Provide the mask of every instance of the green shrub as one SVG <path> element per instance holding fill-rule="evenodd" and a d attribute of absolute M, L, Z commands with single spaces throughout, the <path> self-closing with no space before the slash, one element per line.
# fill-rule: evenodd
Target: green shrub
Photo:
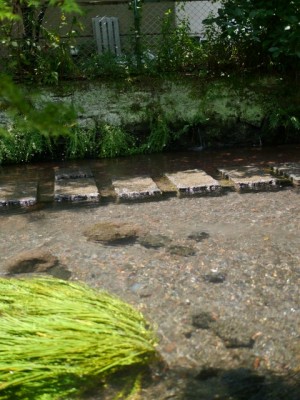
<path fill-rule="evenodd" d="M 134 154 L 136 151 L 134 139 L 130 134 L 124 131 L 121 127 L 106 124 L 100 125 L 100 143 L 99 156 L 102 157 L 109 157 L 109 158 Z"/>
<path fill-rule="evenodd" d="M 106 52 L 102 54 L 97 54 L 91 55 L 86 59 L 79 61 L 80 68 L 87 77 L 92 78 L 102 77 L 115 78 L 120 78 L 125 77 L 129 75 L 129 65 L 126 57 L 118 57 L 110 52 Z"/>
<path fill-rule="evenodd" d="M 71 159 L 89 157 L 93 157 L 97 155 L 97 144 L 96 131 L 92 129 L 88 130 L 77 128 L 75 128 L 70 135 L 66 138 L 65 143 L 65 151 L 67 159 Z"/>
<path fill-rule="evenodd" d="M 21 131 L 14 129 L 1 136 L 0 143 L 0 163 L 21 163 L 28 162 L 40 156 L 44 153 L 51 154 L 52 150 L 52 144 L 50 139 L 46 136 L 42 135 L 36 131 Z"/>
<path fill-rule="evenodd" d="M 218 15 L 209 18 L 204 22 L 210 27 L 215 25 L 218 39 L 216 42 L 223 43 L 228 49 L 227 55 L 234 61 L 233 54 L 236 52 L 238 59 L 244 63 L 241 66 L 245 68 L 250 67 L 273 66 L 272 67 L 297 70 L 300 58 L 300 44 L 299 40 L 300 34 L 300 6 L 298 1 L 270 0 L 222 0 L 222 6 L 218 11 Z M 220 62 L 227 61 L 223 57 Z"/>
<path fill-rule="evenodd" d="M 203 55 L 201 45 L 195 41 L 195 39 L 191 37 L 189 24 L 187 20 L 183 20 L 175 26 L 174 21 L 174 16 L 171 10 L 167 10 L 163 19 L 161 33 L 161 40 L 159 44 L 156 63 L 157 70 L 165 72 L 194 71 L 195 69 L 203 64 Z"/>
<path fill-rule="evenodd" d="M 8 3 L 13 18 L 4 18 L 0 28 L 0 34 L 1 44 L 5 49 L 5 72 L 19 79 L 32 81 L 45 84 L 56 84 L 58 80 L 66 76 L 73 77 L 78 75 L 78 69 L 71 55 L 71 46 L 75 43 L 74 39 L 81 27 L 76 17 L 71 18 L 68 22 L 64 12 L 68 13 L 72 12 L 81 13 L 76 1 L 72 0 L 67 0 L 62 3 L 56 0 L 43 2 L 37 1 L 25 0 L 18 2 L 14 2 L 5 0 L 1 3 Z M 58 29 L 47 29 L 43 22 L 48 8 L 51 8 L 61 6 L 62 11 L 60 17 Z M 14 34 L 15 30 L 22 32 L 22 37 L 17 39 Z M 62 39 L 61 29 L 66 30 L 67 26 L 67 30 Z M 4 7 L 0 5 L 0 17 Z M 22 23 L 22 29 L 17 25 Z"/>
<path fill-rule="evenodd" d="M 154 153 L 163 151 L 169 143 L 171 136 L 171 132 L 167 122 L 163 115 L 160 114 L 150 119 L 150 133 L 145 143 L 141 145 L 140 150 L 143 153 Z"/>

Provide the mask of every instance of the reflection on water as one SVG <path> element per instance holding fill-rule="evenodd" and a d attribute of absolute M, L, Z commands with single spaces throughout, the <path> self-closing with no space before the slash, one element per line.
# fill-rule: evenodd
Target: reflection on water
<path fill-rule="evenodd" d="M 57 166 L 84 165 L 89 165 L 92 169 L 96 169 L 105 176 L 108 172 L 111 176 L 129 175 L 130 176 L 146 174 L 159 175 L 164 172 L 170 172 L 198 168 L 205 170 L 208 174 L 214 174 L 217 167 L 254 164 L 262 166 L 283 162 L 294 161 L 299 161 L 300 157 L 300 144 L 294 145 L 260 148 L 256 147 L 250 148 L 206 149 L 199 151 L 179 152 L 145 155 L 140 155 L 110 159 L 90 160 L 83 160 L 56 162 L 35 163 L 21 166 L 4 166 L 0 167 L 0 176 L 2 180 L 12 176 L 17 179 L 23 176 L 24 170 L 33 177 L 42 172 L 51 175 L 53 168 Z"/>
<path fill-rule="evenodd" d="M 252 165 L 256 167 L 263 168 L 279 163 L 300 161 L 300 145 L 260 148 L 256 147 L 250 148 L 206 149 L 199 151 L 180 152 L 135 156 L 111 159 L 89 160 L 76 160 L 72 161 L 36 163 L 26 165 L 6 166 L 0 167 L 0 192 L 2 186 L 2 194 L 11 187 L 18 186 L 22 192 L 22 187 L 31 188 L 32 194 L 36 190 L 35 186 L 38 181 L 39 195 L 38 202 L 44 202 L 53 197 L 54 181 L 54 171 L 56 167 L 82 167 L 87 166 L 92 170 L 99 190 L 104 198 L 108 199 L 111 195 L 111 186 L 112 180 L 139 176 L 150 176 L 157 179 L 163 179 L 162 174 L 194 169 L 201 169 L 214 178 L 222 179 L 217 170 L 219 168 Z M 34 205 L 27 211 L 38 209 L 40 205 Z M 1 212 L 7 212 L 7 207 L 2 207 Z"/>

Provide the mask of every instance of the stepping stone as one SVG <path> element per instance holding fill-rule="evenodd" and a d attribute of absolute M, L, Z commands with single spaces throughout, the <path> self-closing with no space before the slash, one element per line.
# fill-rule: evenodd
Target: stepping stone
<path fill-rule="evenodd" d="M 16 181 L 14 180 L 10 181 L 6 180 L 6 181 L 0 183 L 0 206 L 8 206 L 12 205 L 29 206 L 35 204 L 37 201 L 37 181 Z"/>
<path fill-rule="evenodd" d="M 100 196 L 92 173 L 89 168 L 55 168 L 55 176 L 54 199 L 57 201 L 66 201 L 99 200 Z"/>
<path fill-rule="evenodd" d="M 93 178 L 93 174 L 89 167 L 74 167 L 62 168 L 58 167 L 56 168 L 55 169 L 55 180 L 69 179 L 86 178 Z"/>
<path fill-rule="evenodd" d="M 275 187 L 278 180 L 264 170 L 258 167 L 249 165 L 251 166 L 236 167 L 225 169 L 218 169 L 221 174 L 226 178 L 232 181 L 234 185 L 237 190 L 252 190 L 265 189 Z"/>
<path fill-rule="evenodd" d="M 217 192 L 221 190 L 221 186 L 218 181 L 214 179 L 203 171 L 198 169 L 189 170 L 173 173 L 166 173 L 165 175 L 176 188 L 179 194 L 204 194 L 213 193 Z"/>
<path fill-rule="evenodd" d="M 143 199 L 149 197 L 158 196 L 162 194 L 161 190 L 158 187 L 154 181 L 150 177 L 144 176 L 146 177 L 136 177 L 124 179 L 113 179 L 112 183 L 115 189 L 116 194 L 119 199 L 127 199 L 132 200 Z"/>
<path fill-rule="evenodd" d="M 298 163 L 294 162 L 296 163 L 285 163 L 277 165 L 271 167 L 274 172 L 275 173 L 286 177 L 291 180 L 293 184 L 297 186 L 300 185 L 300 162 Z"/>

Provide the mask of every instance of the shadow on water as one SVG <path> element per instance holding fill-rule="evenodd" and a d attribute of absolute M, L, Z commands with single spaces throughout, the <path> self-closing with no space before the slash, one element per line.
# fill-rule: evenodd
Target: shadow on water
<path fill-rule="evenodd" d="M 139 155 L 128 157 L 114 159 L 98 160 L 91 160 L 90 168 L 103 168 L 110 172 L 111 176 L 139 176 L 143 174 L 150 174 L 154 176 L 158 176 L 163 172 L 176 172 L 185 170 L 198 168 L 215 177 L 217 172 L 217 168 L 229 166 L 242 166 L 255 164 L 258 167 L 267 167 L 273 164 L 288 162 L 299 162 L 300 152 L 300 145 L 289 146 L 268 147 L 262 148 L 258 147 L 248 148 L 237 148 L 205 149 L 202 151 L 196 151 L 165 153 L 146 155 Z"/>
<path fill-rule="evenodd" d="M 299 373 L 283 377 L 270 373 L 262 375 L 250 369 L 242 368 L 227 370 L 209 368 L 198 373 L 192 370 L 170 370 L 159 375 L 155 375 L 149 368 L 142 366 L 132 366 L 107 377 L 104 382 L 100 377 L 82 377 L 74 380 L 74 376 L 66 375 L 52 387 L 52 382 L 45 381 L 45 386 L 41 386 L 41 392 L 29 392 L 28 399 L 37 399 L 36 394 L 43 395 L 44 390 L 52 392 L 57 396 L 60 391 L 69 388 L 71 384 L 80 394 L 73 399 L 90 400 L 105 400 L 129 398 L 151 400 L 155 399 L 160 400 L 299 400 L 300 386 Z M 24 400 L 18 394 L 18 387 L 4 391 L 7 400 Z M 138 374 L 142 374 L 141 390 L 139 394 L 132 395 Z"/>
<path fill-rule="evenodd" d="M 146 393 L 152 385 L 153 391 L 153 397 L 162 400 L 170 399 L 183 400 L 283 400 L 299 400 L 300 388 L 300 375 L 299 371 L 290 374 L 286 376 L 280 376 L 270 372 L 264 375 L 252 369 L 244 368 L 239 368 L 226 370 L 215 368 L 208 368 L 198 372 L 191 370 L 170 370 L 165 373 L 155 385 L 154 381 L 146 390 Z"/>
<path fill-rule="evenodd" d="M 198 373 L 194 370 L 188 369 L 171 369 L 160 373 L 156 373 L 152 370 L 143 368 L 138 370 L 133 367 L 125 370 L 114 375 L 106 382 L 109 384 L 104 387 L 91 385 L 89 389 L 83 393 L 82 400 L 109 400 L 115 397 L 126 384 L 129 388 L 132 384 L 132 378 L 137 375 L 137 372 L 142 372 L 143 376 L 141 392 L 139 398 L 147 400 L 153 399 L 162 400 L 299 400 L 300 386 L 299 372 L 284 376 L 280 376 L 270 372 L 264 375 L 252 369 L 244 368 L 239 368 L 227 370 L 215 368 L 207 368 Z"/>

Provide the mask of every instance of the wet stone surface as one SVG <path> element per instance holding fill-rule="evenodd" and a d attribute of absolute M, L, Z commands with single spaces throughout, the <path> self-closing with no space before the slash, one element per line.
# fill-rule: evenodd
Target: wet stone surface
<path fill-rule="evenodd" d="M 7 178 L 5 181 L 0 182 L 0 206 L 29 206 L 35 204 L 37 201 L 37 182 L 33 182 L 23 181 L 12 179 L 10 182 Z"/>
<path fill-rule="evenodd" d="M 229 192 L 221 197 L 188 197 L 179 199 L 175 197 L 160 202 L 108 204 L 104 206 L 68 207 L 57 206 L 2 214 L 0 218 L 0 274 L 5 275 L 8 261 L 22 252 L 42 247 L 56 257 L 72 274 L 70 279 L 82 281 L 95 288 L 107 290 L 138 308 L 156 328 L 159 339 L 158 349 L 164 361 L 163 367 L 156 370 L 156 365 L 145 378 L 140 398 L 144 400 L 216 400 L 298 400 L 300 355 L 299 336 L 300 314 L 300 234 L 299 191 L 294 187 L 277 192 L 245 193 Z M 106 225 L 108 231 L 114 231 L 115 224 L 126 228 L 135 241 L 111 246 L 97 240 L 97 230 L 90 229 L 90 241 L 82 232 L 100 223 Z M 99 390 L 87 400 L 112 400 L 115 393 Z M 173 254 L 168 250 L 172 245 L 195 249 L 194 253 L 183 255 Z M 148 246 L 141 245 L 139 239 L 148 235 Z M 160 246 L 162 236 L 171 240 L 166 245 Z"/>
<path fill-rule="evenodd" d="M 32 249 L 28 251 L 24 251 L 15 255 L 10 258 L 5 262 L 3 270 L 4 274 L 8 276 L 19 275 L 23 276 L 30 274 L 42 274 L 40 273 L 51 275 L 60 279 L 68 279 L 71 277 L 71 273 L 65 266 L 60 264 L 59 259 L 50 252 L 45 249 L 38 248 L 36 249 Z"/>
<path fill-rule="evenodd" d="M 292 163 L 284 163 L 272 166 L 272 169 L 276 174 L 285 176 L 293 182 L 293 184 L 297 186 L 300 185 L 300 162 L 294 162 Z"/>
<path fill-rule="evenodd" d="M 232 181 L 236 189 L 241 191 L 246 190 L 259 190 L 275 188 L 277 184 L 277 179 L 264 169 L 251 164 L 250 166 L 246 166 L 230 168 L 218 168 L 219 172 L 225 177 L 231 181 Z"/>
<path fill-rule="evenodd" d="M 196 254 L 196 250 L 194 247 L 190 246 L 186 246 L 175 244 L 173 244 L 168 247 L 168 252 L 173 255 L 177 255 L 185 257 L 193 256 Z"/>
<path fill-rule="evenodd" d="M 108 245 L 120 245 L 133 244 L 136 240 L 140 231 L 141 231 L 140 227 L 125 223 L 109 222 L 101 222 L 93 225 L 85 229 L 83 233 L 87 238 L 90 241 L 102 243 Z"/>
<path fill-rule="evenodd" d="M 22 252 L 8 259 L 5 264 L 6 273 L 10 275 L 15 274 L 36 272 L 45 272 L 50 269 L 58 265 L 59 261 L 57 257 L 52 254 L 49 251 L 41 249 L 34 249 Z"/>
<path fill-rule="evenodd" d="M 147 248 L 155 248 L 166 247 L 171 241 L 171 239 L 166 236 L 162 235 L 159 235 L 147 234 L 143 236 L 142 236 L 138 239 L 138 243 Z"/>
<path fill-rule="evenodd" d="M 115 189 L 118 198 L 125 200 L 135 199 L 139 199 L 162 195 L 160 190 L 155 183 L 150 177 L 144 176 L 145 177 L 140 177 L 117 179 L 113 179 L 112 183 Z"/>
<path fill-rule="evenodd" d="M 221 189 L 219 182 L 201 170 L 195 169 L 193 170 L 180 171 L 175 173 L 166 173 L 165 175 L 170 181 L 178 190 L 179 194 L 207 194 L 213 192 L 219 192 Z"/>

